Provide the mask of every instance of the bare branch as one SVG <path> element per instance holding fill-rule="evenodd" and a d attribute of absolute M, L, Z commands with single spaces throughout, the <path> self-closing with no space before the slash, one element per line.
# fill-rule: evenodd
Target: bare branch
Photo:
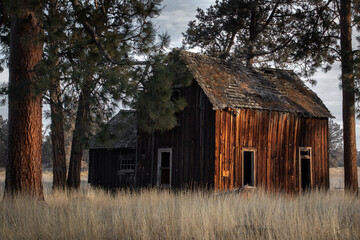
<path fill-rule="evenodd" d="M 266 28 L 270 23 L 275 13 L 280 2 L 280 0 L 278 0 L 275 5 L 269 17 L 265 23 L 264 28 Z"/>

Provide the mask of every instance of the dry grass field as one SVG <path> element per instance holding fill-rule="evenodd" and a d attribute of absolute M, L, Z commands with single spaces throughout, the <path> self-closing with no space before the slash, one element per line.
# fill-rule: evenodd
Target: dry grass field
<path fill-rule="evenodd" d="M 345 195 L 343 191 L 314 191 L 310 193 L 296 196 L 291 196 L 280 194 L 268 194 L 261 191 L 246 195 L 232 194 L 219 195 L 207 192 L 199 191 L 194 192 L 190 191 L 172 192 L 161 190 L 151 189 L 133 193 L 123 191 L 113 194 L 91 188 L 85 183 L 80 191 L 71 193 L 58 192 L 52 193 L 50 189 L 46 189 L 45 202 L 40 202 L 25 198 L 17 198 L 13 201 L 3 200 L 0 204 L 0 239 L 360 239 L 360 197 Z M 0 186 L 0 198 L 3 198 L 3 185 Z M 52 177 L 44 172 L 44 181 Z"/>
<path fill-rule="evenodd" d="M 330 168 L 330 189 L 333 190 L 340 190 L 344 188 L 344 168 L 340 168 Z M 358 167 L 358 175 L 359 187 L 360 185 L 360 167 Z"/>

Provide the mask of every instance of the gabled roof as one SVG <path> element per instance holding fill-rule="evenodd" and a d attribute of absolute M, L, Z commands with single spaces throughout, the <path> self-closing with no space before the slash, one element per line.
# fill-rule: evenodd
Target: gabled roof
<path fill-rule="evenodd" d="M 101 149 L 99 148 L 112 149 L 121 148 L 134 149 L 136 148 L 137 130 L 137 122 L 136 115 L 135 111 L 129 110 L 120 110 L 119 113 L 114 116 L 105 126 L 90 142 L 90 149 Z"/>
<path fill-rule="evenodd" d="M 276 69 L 262 69 L 248 68 L 239 63 L 227 61 L 194 53 L 183 51 L 179 52 L 197 82 L 201 87 L 211 102 L 214 110 L 228 108 L 235 110 L 245 108 L 298 113 L 307 117 L 333 117 L 329 111 L 318 96 L 306 86 L 300 78 L 292 71 Z"/>

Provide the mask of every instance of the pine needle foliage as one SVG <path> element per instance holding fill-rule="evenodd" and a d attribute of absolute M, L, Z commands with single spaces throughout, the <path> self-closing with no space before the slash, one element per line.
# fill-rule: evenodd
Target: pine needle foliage
<path fill-rule="evenodd" d="M 200 47 L 204 54 L 225 58 L 235 58 L 247 65 L 296 69 L 304 76 L 308 78 L 315 73 L 316 69 L 320 67 L 327 71 L 336 59 L 339 48 L 337 38 L 339 34 L 339 29 L 335 27 L 338 23 L 334 19 L 339 15 L 333 10 L 336 5 L 336 1 L 320 1 L 314 0 L 304 1 L 282 0 L 274 1 L 218 0 L 206 10 L 197 9 L 196 20 L 190 21 L 187 30 L 184 34 L 183 44 L 189 48 Z"/>
<path fill-rule="evenodd" d="M 138 116 L 138 124 L 141 130 L 147 132 L 162 131 L 169 130 L 175 127 L 177 123 L 175 113 L 183 110 L 186 105 L 186 101 L 183 97 L 177 98 L 179 99 L 173 97 L 174 89 L 174 85 L 186 87 L 190 85 L 192 80 L 192 75 L 181 58 L 179 50 L 175 50 L 166 56 L 160 54 L 154 57 L 152 65 L 148 75 L 143 82 L 143 90 L 138 94 L 135 106 Z"/>

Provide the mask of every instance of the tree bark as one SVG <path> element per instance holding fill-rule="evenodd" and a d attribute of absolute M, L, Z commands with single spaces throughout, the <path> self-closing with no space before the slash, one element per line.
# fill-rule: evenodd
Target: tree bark
<path fill-rule="evenodd" d="M 354 71 L 353 61 L 351 33 L 351 1 L 345 0 L 341 0 L 340 5 L 340 17 L 341 39 L 341 59 L 342 75 L 341 73 L 343 92 L 343 127 L 344 149 L 344 158 L 345 180 L 345 190 L 352 192 L 358 192 L 357 165 L 356 139 L 355 124 L 355 92 L 353 71 Z"/>
<path fill-rule="evenodd" d="M 43 49 L 43 43 L 41 40 L 41 27 L 35 11 L 26 7 L 22 7 L 20 11 L 12 17 L 11 23 L 10 36 L 9 89 L 9 115 L 8 119 L 9 123 L 8 146 L 8 161 L 6 171 L 5 195 L 23 194 L 32 196 L 39 199 L 43 199 L 42 171 L 41 158 L 42 136 L 42 94 L 36 91 L 36 86 L 37 82 L 35 70 L 36 65 L 41 61 Z"/>
<path fill-rule="evenodd" d="M 59 98 L 60 94 L 60 82 L 58 78 L 52 81 L 52 86 L 50 92 L 50 96 L 51 100 L 50 104 L 51 110 L 51 137 L 52 141 L 53 161 L 53 189 L 65 189 L 66 181 L 66 161 L 64 141 L 64 120 L 62 108 L 62 104 Z"/>
<path fill-rule="evenodd" d="M 68 188 L 73 189 L 79 189 L 80 185 L 81 161 L 82 159 L 86 136 L 86 129 L 89 123 L 88 118 L 89 120 L 89 103 L 88 99 L 90 98 L 90 91 L 87 87 L 83 88 L 79 98 L 78 110 L 77 111 L 75 126 L 72 142 L 70 161 L 69 169 L 68 173 L 67 184 Z"/>
<path fill-rule="evenodd" d="M 58 52 L 58 47 L 56 43 L 55 43 L 50 36 L 48 43 L 49 45 L 49 51 L 50 59 L 52 59 L 51 64 L 54 69 L 54 73 L 52 79 L 50 90 L 51 125 L 51 134 L 53 157 L 53 189 L 65 189 L 66 183 L 66 160 L 64 140 L 64 115 L 62 106 L 61 95 L 60 77 L 58 73 L 58 65 L 59 61 Z M 57 30 L 52 21 L 60 17 L 58 13 L 56 0 L 52 0 L 49 5 L 49 15 L 50 19 L 49 28 L 50 26 L 49 32 L 56 32 Z"/>

